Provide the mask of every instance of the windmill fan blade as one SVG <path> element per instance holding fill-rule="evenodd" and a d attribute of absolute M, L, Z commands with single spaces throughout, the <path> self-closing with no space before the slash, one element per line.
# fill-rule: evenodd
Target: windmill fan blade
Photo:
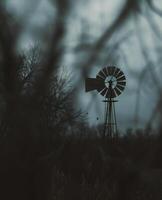
<path fill-rule="evenodd" d="M 116 70 L 116 67 L 112 67 L 112 75 L 114 75 Z"/>
<path fill-rule="evenodd" d="M 124 75 L 118 78 L 117 77 L 117 81 L 122 81 L 126 80 L 125 76 Z"/>
<path fill-rule="evenodd" d="M 103 76 L 98 75 L 97 74 L 96 79 L 101 80 L 105 80 L 105 78 L 101 77 Z"/>
<path fill-rule="evenodd" d="M 112 98 L 116 97 L 116 93 L 115 93 L 114 89 L 112 89 L 111 94 L 111 98 Z"/>
<path fill-rule="evenodd" d="M 106 68 L 105 68 L 103 68 L 103 71 L 107 78 L 108 75 L 107 70 Z"/>
<path fill-rule="evenodd" d="M 113 67 L 112 71 L 113 71 L 112 75 L 115 76 L 115 74 L 118 68 L 114 67 Z"/>
<path fill-rule="evenodd" d="M 114 89 L 118 97 L 120 95 L 122 91 L 120 90 L 116 87 Z"/>
<path fill-rule="evenodd" d="M 108 87 L 105 95 L 107 99 L 107 94 L 109 93 L 109 89 Z"/>
<path fill-rule="evenodd" d="M 126 85 L 126 82 L 124 81 L 117 81 L 117 85 L 121 85 L 124 86 Z"/>
<path fill-rule="evenodd" d="M 105 87 L 104 81 L 99 80 L 95 78 L 86 78 L 85 81 L 85 91 L 88 92 L 94 90 L 96 90 L 101 89 Z"/>
<path fill-rule="evenodd" d="M 116 77 L 118 78 L 124 75 L 122 71 L 120 71 L 117 75 Z"/>
<path fill-rule="evenodd" d="M 104 69 L 103 68 L 102 72 L 105 78 L 107 77 L 107 76 Z"/>
<path fill-rule="evenodd" d="M 101 72 L 100 70 L 96 77 L 97 79 L 101 79 L 105 80 L 106 76 L 106 73 L 105 75 L 102 69 Z"/>
<path fill-rule="evenodd" d="M 106 93 L 108 89 L 109 88 L 105 87 L 100 94 L 104 96 Z"/>
<path fill-rule="evenodd" d="M 108 98 L 112 98 L 116 97 L 116 95 L 114 89 L 109 89 L 107 93 L 106 94 L 107 99 Z"/>
<path fill-rule="evenodd" d="M 108 77 L 109 75 L 109 67 L 106 67 L 106 73 Z"/>
<path fill-rule="evenodd" d="M 118 69 L 117 67 L 116 70 L 114 74 L 115 77 L 117 77 L 117 75 L 120 71 L 119 67 Z"/>
<path fill-rule="evenodd" d="M 124 90 L 124 86 L 117 85 L 116 88 L 121 90 L 122 92 Z"/>
<path fill-rule="evenodd" d="M 112 75 L 113 71 L 113 67 L 107 67 L 107 69 L 108 75 Z"/>
<path fill-rule="evenodd" d="M 101 85 L 103 86 L 99 86 L 97 89 L 98 92 L 100 92 L 104 89 L 105 85 Z"/>

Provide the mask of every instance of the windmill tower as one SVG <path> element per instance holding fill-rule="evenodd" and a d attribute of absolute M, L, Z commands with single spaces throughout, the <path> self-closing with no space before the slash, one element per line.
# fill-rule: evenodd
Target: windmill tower
<path fill-rule="evenodd" d="M 117 137 L 118 133 L 117 130 L 117 125 L 115 109 L 115 102 L 118 102 L 114 98 L 120 95 L 123 91 L 126 85 L 126 79 L 124 74 L 119 68 L 112 66 L 108 66 L 110 67 L 106 67 L 99 71 L 95 78 L 86 78 L 85 83 L 85 88 L 86 92 L 92 91 L 93 90 L 97 90 L 99 94 L 100 94 L 105 97 L 105 100 L 102 101 L 105 102 L 105 119 L 103 132 L 103 136 L 113 137 Z"/>

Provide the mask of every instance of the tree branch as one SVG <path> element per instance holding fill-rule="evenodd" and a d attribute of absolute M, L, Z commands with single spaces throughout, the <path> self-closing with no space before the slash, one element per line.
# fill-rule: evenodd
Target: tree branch
<path fill-rule="evenodd" d="M 161 10 L 156 6 L 155 5 L 153 1 L 154 0 L 147 0 L 147 2 L 152 11 L 159 15 L 161 18 L 162 16 L 162 10 Z"/>
<path fill-rule="evenodd" d="M 132 11 L 136 6 L 136 4 L 137 4 L 135 0 L 129 1 L 131 0 L 127 0 L 127 1 L 121 12 L 114 23 L 109 27 L 108 28 L 103 34 L 98 41 L 97 41 L 92 49 L 93 49 L 93 51 L 87 62 L 83 65 L 83 77 L 85 77 L 88 72 L 89 72 L 90 68 L 96 61 L 98 57 L 98 55 L 103 48 L 106 44 L 106 42 L 112 35 L 116 30 L 117 28 L 118 30 L 128 18 L 130 15 Z"/>

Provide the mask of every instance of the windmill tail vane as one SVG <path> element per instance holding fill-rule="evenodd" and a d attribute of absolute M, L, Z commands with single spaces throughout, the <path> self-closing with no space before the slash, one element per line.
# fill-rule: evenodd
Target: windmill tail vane
<path fill-rule="evenodd" d="M 114 137 L 118 135 L 117 129 L 117 125 L 115 109 L 115 102 L 118 102 L 114 98 L 118 96 L 122 93 L 125 88 L 126 84 L 126 79 L 124 73 L 118 68 L 114 66 L 109 66 L 100 70 L 96 76 L 96 78 L 86 78 L 85 81 L 85 91 L 88 92 L 95 90 L 97 90 L 99 94 L 105 97 L 105 100 L 102 102 L 105 102 L 105 116 L 103 132 L 103 136 Z"/>

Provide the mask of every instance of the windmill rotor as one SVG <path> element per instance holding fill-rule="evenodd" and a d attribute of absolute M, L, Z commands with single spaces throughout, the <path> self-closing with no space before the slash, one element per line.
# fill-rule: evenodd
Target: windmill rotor
<path fill-rule="evenodd" d="M 120 95 L 123 91 L 126 85 L 126 79 L 124 73 L 118 68 L 114 66 L 109 66 L 111 67 L 106 67 L 99 71 L 95 78 L 87 78 L 85 83 L 86 87 L 86 92 L 93 90 L 97 90 L 101 95 L 107 98 L 114 98 Z"/>

